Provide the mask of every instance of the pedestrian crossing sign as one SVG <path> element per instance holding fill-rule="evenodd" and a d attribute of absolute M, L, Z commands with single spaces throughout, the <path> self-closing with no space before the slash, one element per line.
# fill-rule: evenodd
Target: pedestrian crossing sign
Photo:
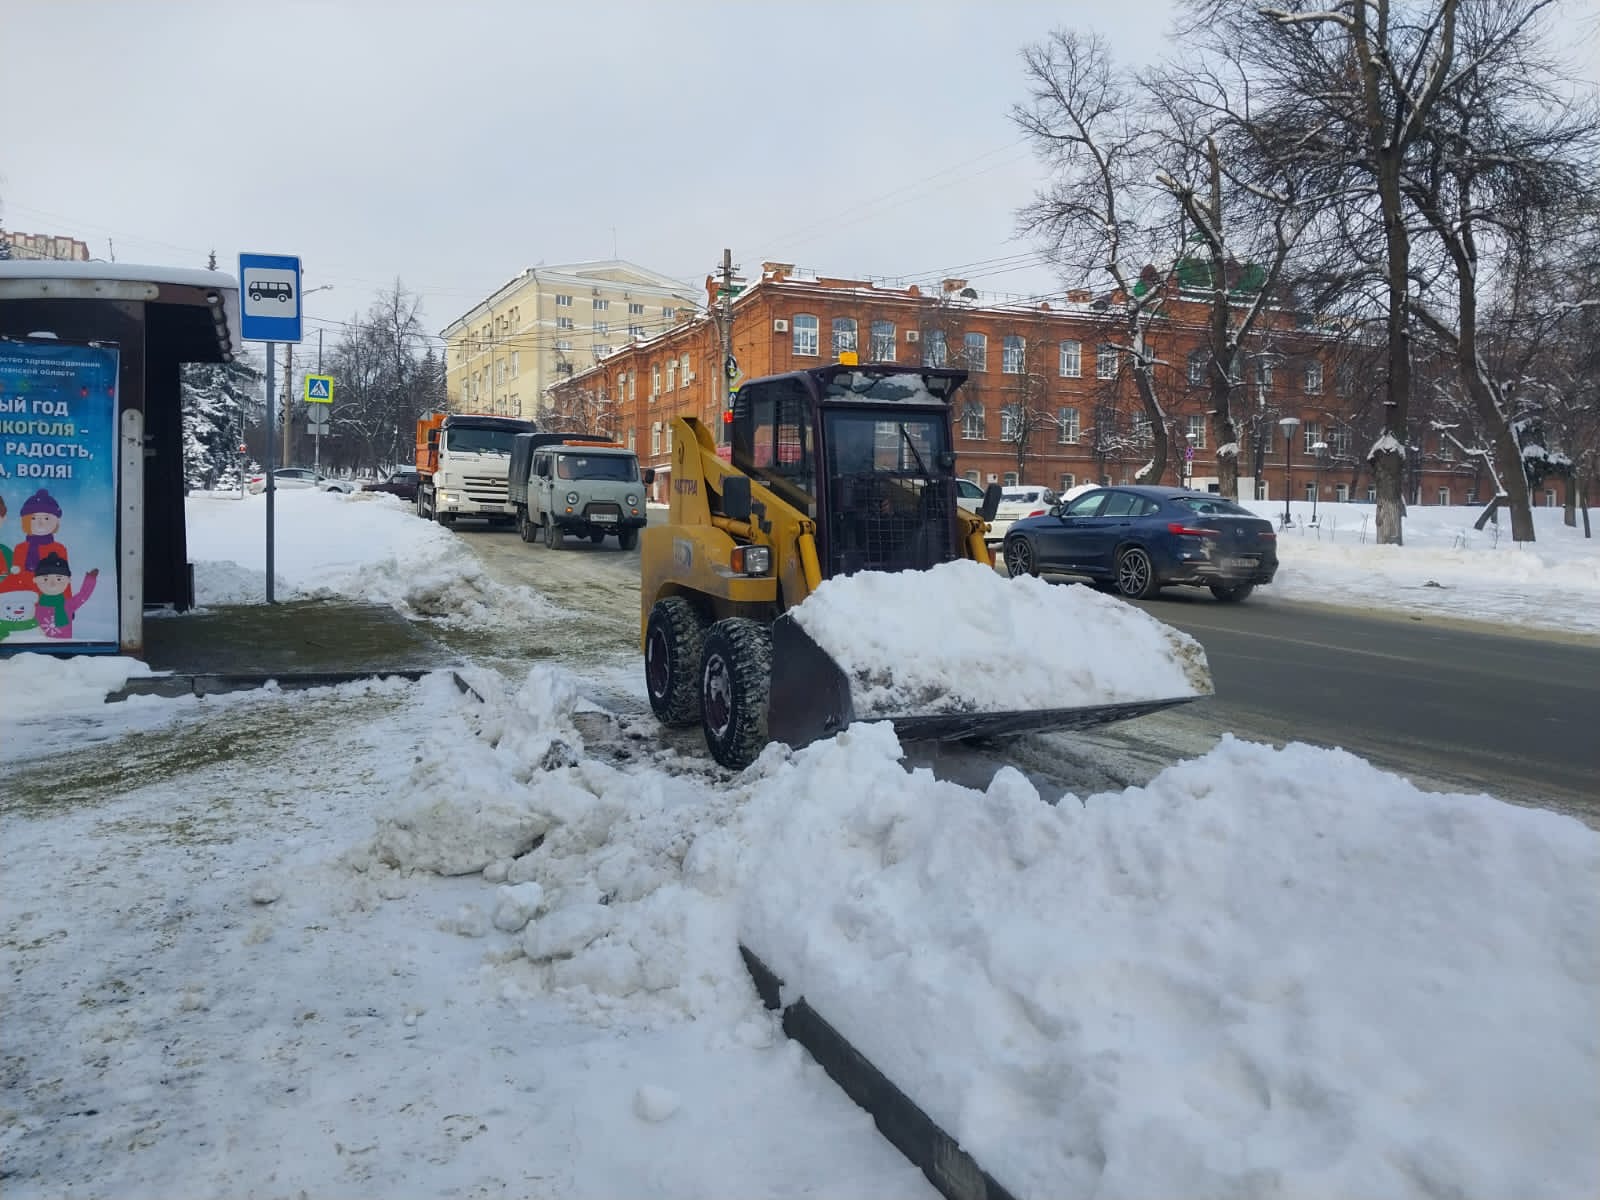
<path fill-rule="evenodd" d="M 334 377 L 318 375 L 307 375 L 305 382 L 305 401 L 310 403 L 332 404 Z"/>

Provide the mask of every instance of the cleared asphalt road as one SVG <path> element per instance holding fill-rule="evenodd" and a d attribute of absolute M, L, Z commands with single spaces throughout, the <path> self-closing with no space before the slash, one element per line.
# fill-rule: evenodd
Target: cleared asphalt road
<path fill-rule="evenodd" d="M 1205 593 L 1180 590 L 1139 606 L 1197 638 L 1207 650 L 1217 694 L 1192 706 L 1191 718 L 1256 740 L 1299 741 L 1345 748 L 1393 770 L 1427 776 L 1432 782 L 1560 808 L 1596 824 L 1600 814 L 1600 640 L 1474 627 L 1458 622 L 1277 601 L 1264 594 L 1236 606 L 1217 603 Z"/>
<path fill-rule="evenodd" d="M 1429 787 L 1479 791 L 1573 813 L 1600 828 L 1600 642 L 1435 620 L 1281 601 L 1266 588 L 1241 605 L 1221 605 L 1199 590 L 1177 589 L 1139 605 L 1154 616 L 1194 635 L 1207 649 L 1217 695 L 1089 735 L 1053 735 L 995 749 L 1042 782 L 1053 780 L 1078 791 L 1143 782 L 1169 762 L 1207 752 L 1224 732 L 1276 744 L 1294 741 L 1347 749 Z M 565 628 L 560 644 L 545 644 L 552 631 L 505 632 L 494 639 L 501 654 L 561 657 L 579 670 L 600 668 L 612 681 L 637 669 L 638 554 L 569 539 L 570 549 L 555 552 L 522 543 L 512 532 L 469 529 L 461 533 L 501 583 L 531 585 L 565 607 L 588 614 L 580 629 Z"/>

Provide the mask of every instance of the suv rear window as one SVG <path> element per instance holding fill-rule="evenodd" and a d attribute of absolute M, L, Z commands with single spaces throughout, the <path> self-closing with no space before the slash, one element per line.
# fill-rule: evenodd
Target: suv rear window
<path fill-rule="evenodd" d="M 1198 514 L 1209 515 L 1254 516 L 1253 513 L 1234 502 L 1220 496 L 1183 496 L 1174 498 L 1174 503 Z"/>

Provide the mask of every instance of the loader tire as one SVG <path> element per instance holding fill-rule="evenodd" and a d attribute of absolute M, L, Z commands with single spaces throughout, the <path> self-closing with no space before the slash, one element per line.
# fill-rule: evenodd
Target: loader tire
<path fill-rule="evenodd" d="M 729 618 L 712 625 L 705 638 L 700 675 L 701 722 L 708 748 L 718 764 L 739 771 L 754 761 L 769 742 L 768 717 L 771 676 L 772 645 L 770 628 L 765 623 L 743 618 Z"/>
<path fill-rule="evenodd" d="M 656 718 L 667 727 L 686 727 L 695 724 L 701 716 L 700 667 L 708 622 L 689 601 L 681 597 L 667 597 L 653 605 L 646 627 L 645 664 L 647 693 Z"/>

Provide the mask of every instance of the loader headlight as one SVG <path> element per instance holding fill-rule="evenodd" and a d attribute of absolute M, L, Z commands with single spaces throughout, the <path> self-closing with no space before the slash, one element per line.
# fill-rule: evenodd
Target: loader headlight
<path fill-rule="evenodd" d="M 770 548 L 765 546 L 736 546 L 732 551 L 731 562 L 733 570 L 737 573 L 752 576 L 766 575 L 770 569 Z"/>
<path fill-rule="evenodd" d="M 579 494 L 575 491 L 569 491 L 566 496 L 566 502 L 570 505 L 575 505 L 579 500 Z"/>

